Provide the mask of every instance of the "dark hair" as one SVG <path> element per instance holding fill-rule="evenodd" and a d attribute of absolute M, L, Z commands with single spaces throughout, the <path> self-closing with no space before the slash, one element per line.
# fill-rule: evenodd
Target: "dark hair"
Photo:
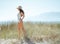
<path fill-rule="evenodd" d="M 22 12 L 24 15 L 24 11 L 21 9 L 19 9 L 20 13 Z"/>

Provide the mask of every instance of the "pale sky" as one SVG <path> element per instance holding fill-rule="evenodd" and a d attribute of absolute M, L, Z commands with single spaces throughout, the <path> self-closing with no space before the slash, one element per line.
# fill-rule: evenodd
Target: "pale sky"
<path fill-rule="evenodd" d="M 47 15 L 49 16 L 45 15 L 41 15 L 44 13 L 53 12 L 60 12 L 60 0 L 0 0 L 0 22 L 3 21 L 17 21 L 18 20 L 17 17 L 18 12 L 17 8 L 16 10 L 17 6 L 21 5 L 22 6 L 24 11 L 25 11 L 25 16 L 24 21 L 43 21 L 44 23 L 44 21 L 48 22 L 49 21 L 53 21 L 51 22 L 55 21 L 58 22 L 56 21 L 60 21 L 60 14 L 58 15 Z M 37 19 L 36 17 L 37 15 Z M 52 17 L 51 18 L 51 16 L 52 16 Z M 57 16 L 57 17 L 56 18 L 56 16 Z M 54 19 L 53 20 L 53 18 L 54 18 Z"/>

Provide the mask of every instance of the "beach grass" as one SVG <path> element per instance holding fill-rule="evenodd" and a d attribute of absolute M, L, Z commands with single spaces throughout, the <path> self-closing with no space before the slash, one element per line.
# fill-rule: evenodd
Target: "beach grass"
<path fill-rule="evenodd" d="M 24 27 L 26 31 L 28 37 L 34 40 L 38 40 L 42 38 L 43 39 L 47 39 L 45 40 L 51 39 L 55 42 L 53 43 L 58 43 L 59 42 L 60 44 L 59 40 L 60 42 L 60 23 L 36 23 L 28 22 L 24 22 Z M 2 24 L 0 27 L 1 28 L 0 31 L 0 39 L 13 39 L 13 38 L 17 39 L 18 37 L 17 24 L 16 22 L 12 22 L 8 24 Z"/>

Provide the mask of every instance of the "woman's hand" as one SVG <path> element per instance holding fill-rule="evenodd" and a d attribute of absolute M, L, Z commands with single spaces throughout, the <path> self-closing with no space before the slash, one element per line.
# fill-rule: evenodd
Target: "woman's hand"
<path fill-rule="evenodd" d="M 20 21 L 24 20 L 20 18 Z"/>

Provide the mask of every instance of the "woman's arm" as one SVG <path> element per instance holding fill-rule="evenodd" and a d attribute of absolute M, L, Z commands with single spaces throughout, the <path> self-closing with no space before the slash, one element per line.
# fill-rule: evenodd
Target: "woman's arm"
<path fill-rule="evenodd" d="M 25 16 L 21 11 L 20 15 L 21 13 L 21 20 L 23 20 Z"/>

